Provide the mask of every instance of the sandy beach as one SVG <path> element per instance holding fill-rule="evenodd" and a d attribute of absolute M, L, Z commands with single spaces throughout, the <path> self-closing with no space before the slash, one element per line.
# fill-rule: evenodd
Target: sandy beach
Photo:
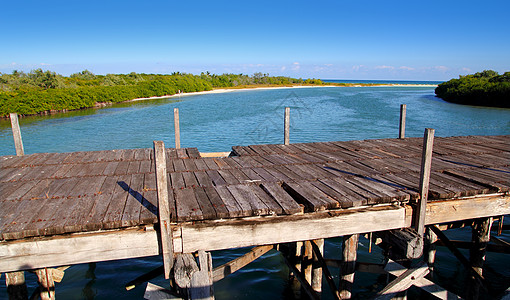
<path fill-rule="evenodd" d="M 346 86 L 327 85 L 307 86 L 292 86 L 270 87 L 259 87 L 237 88 L 225 88 L 215 89 L 207 91 L 180 93 L 172 95 L 159 96 L 143 98 L 136 98 L 125 102 L 130 102 L 148 100 L 170 98 L 179 98 L 189 96 L 224 93 L 240 91 L 260 90 L 283 89 L 310 88 L 334 88 L 357 87 L 437 87 L 437 85 L 417 84 L 391 84 L 369 85 L 363 85 L 354 84 Z"/>

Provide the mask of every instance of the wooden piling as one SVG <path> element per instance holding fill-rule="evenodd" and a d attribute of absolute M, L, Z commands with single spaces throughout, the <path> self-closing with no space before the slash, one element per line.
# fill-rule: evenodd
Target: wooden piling
<path fill-rule="evenodd" d="M 304 275 L 307 282 L 311 285 L 312 283 L 312 272 L 313 256 L 313 252 L 312 248 L 311 241 L 305 241 L 304 244 L 304 250 L 302 262 L 302 271 Z"/>
<path fill-rule="evenodd" d="M 343 263 L 342 267 L 340 271 L 340 279 L 339 290 L 341 299 L 351 299 L 351 293 L 355 275 L 357 254 L 358 242 L 359 238 L 359 234 L 352 234 L 354 235 L 343 236 Z"/>
<path fill-rule="evenodd" d="M 179 114 L 179 110 L 178 108 L 174 108 L 174 122 L 175 140 L 175 147 L 176 149 L 180 149 L 181 145 L 180 144 L 180 133 Z"/>
<path fill-rule="evenodd" d="M 170 279 L 170 271 L 173 265 L 173 247 L 172 234 L 170 226 L 170 214 L 169 199 L 167 179 L 166 160 L 166 156 L 164 143 L 161 141 L 154 141 L 154 159 L 156 174 L 156 183 L 158 203 L 158 218 L 160 229 L 161 246 L 162 250 L 164 266 L 164 271 L 165 279 Z"/>
<path fill-rule="evenodd" d="M 400 118 L 399 135 L 399 139 L 401 139 L 405 138 L 405 131 L 406 113 L 406 104 L 401 104 L 400 109 Z"/>
<path fill-rule="evenodd" d="M 28 291 L 25 280 L 24 271 L 19 271 L 17 272 L 13 272 L 5 273 L 5 277 L 6 277 L 5 281 L 7 289 L 7 292 L 9 296 L 9 300 L 24 300 L 28 299 Z"/>
<path fill-rule="evenodd" d="M 416 213 L 414 217 L 414 225 L 415 229 L 420 236 L 424 237 L 425 227 L 425 218 L 429 187 L 431 165 L 432 159 L 432 155 L 434 136 L 434 129 L 426 128 L 425 130 L 423 143 L 422 158 L 420 176 L 419 189 L 420 197 L 418 201 L 417 209 Z"/>
<path fill-rule="evenodd" d="M 24 155 L 24 149 L 21 136 L 21 132 L 19 124 L 18 115 L 15 113 L 10 113 L 10 118 L 14 141 L 16 153 L 17 156 L 21 156 Z"/>
<path fill-rule="evenodd" d="M 322 274 L 323 276 L 322 266 L 319 255 L 322 256 L 323 255 L 324 247 L 324 239 L 318 239 L 313 241 L 317 247 L 319 253 L 314 253 L 313 257 L 312 270 L 312 280 L 311 285 L 313 290 L 319 295 L 321 294 L 322 290 Z M 313 243 L 312 245 L 313 248 Z"/>
<path fill-rule="evenodd" d="M 487 246 L 490 240 L 490 232 L 492 224 L 493 218 L 489 217 L 490 218 L 483 218 L 474 220 L 472 227 L 472 245 L 470 249 L 470 262 L 473 268 L 479 275 L 483 276 L 483 268 Z M 480 282 L 473 277 L 470 280 L 472 284 L 469 284 L 470 290 L 468 298 L 472 299 L 478 299 L 481 287 Z"/>
<path fill-rule="evenodd" d="M 44 269 L 40 269 L 36 270 L 36 274 L 38 278 L 40 296 L 41 300 L 54 300 L 55 298 L 55 283 L 53 278 L 53 274 L 49 269 L 45 268 Z"/>
<path fill-rule="evenodd" d="M 284 122 L 284 145 L 289 145 L 290 141 L 290 107 L 285 107 Z"/>
<path fill-rule="evenodd" d="M 427 263 L 429 267 L 430 273 L 431 274 L 433 273 L 434 269 L 435 258 L 436 252 L 436 246 L 435 244 L 437 240 L 437 236 L 428 226 L 425 233 L 424 242 L 424 247 L 425 245 L 424 254 L 425 255 L 424 259 Z"/>

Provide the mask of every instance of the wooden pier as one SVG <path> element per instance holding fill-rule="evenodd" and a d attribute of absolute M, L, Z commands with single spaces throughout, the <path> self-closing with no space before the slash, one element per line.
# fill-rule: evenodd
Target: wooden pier
<path fill-rule="evenodd" d="M 510 136 L 465 136 L 459 137 L 435 137 L 427 187 L 428 197 L 422 199 L 424 138 L 381 139 L 357 141 L 241 146 L 233 147 L 229 157 L 203 158 L 196 148 L 168 149 L 163 150 L 164 166 L 158 165 L 157 148 L 65 153 L 41 153 L 29 155 L 0 157 L 0 273 L 14 274 L 27 270 L 46 270 L 45 276 L 57 267 L 83 263 L 159 255 L 163 254 L 165 265 L 164 275 L 175 280 L 180 266 L 188 264 L 189 254 L 198 253 L 200 261 L 197 271 L 210 284 L 205 288 L 211 290 L 213 281 L 234 271 L 231 267 L 213 272 L 207 269 L 209 251 L 241 247 L 273 245 L 291 254 L 290 246 L 303 241 L 303 254 L 314 258 L 322 271 L 315 280 L 311 280 L 312 271 L 294 270 L 310 297 L 315 298 L 320 294 L 320 278 L 324 276 L 338 297 L 343 289 L 330 282 L 321 261 L 321 240 L 342 235 L 355 253 L 358 234 L 378 232 L 385 242 L 400 229 L 413 228 L 419 239 L 417 253 L 419 258 L 425 229 L 432 225 L 449 224 L 453 222 L 478 220 L 510 214 Z M 424 278 L 429 269 L 422 266 L 393 274 L 409 285 L 410 278 Z M 158 201 L 167 190 L 168 213 L 163 216 Z M 390 286 L 381 295 L 396 293 L 406 289 L 396 283 L 397 288 Z M 255 248 L 253 255 L 264 253 L 272 247 Z M 189 280 L 187 297 L 193 298 L 193 283 Z M 344 246 L 344 264 L 350 250 Z M 349 298 L 351 293 L 347 290 L 342 297 Z M 156 176 L 157 172 L 163 172 L 165 178 Z M 343 277 L 354 281 L 354 269 L 351 277 Z"/>

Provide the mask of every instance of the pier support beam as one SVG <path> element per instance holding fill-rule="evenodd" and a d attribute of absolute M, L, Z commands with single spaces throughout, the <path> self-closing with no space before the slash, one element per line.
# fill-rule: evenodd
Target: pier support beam
<path fill-rule="evenodd" d="M 7 287 L 7 291 L 9 296 L 9 300 L 24 300 L 28 299 L 28 292 L 25 280 L 24 271 L 19 271 L 17 272 L 13 272 L 5 273 L 5 278 L 6 276 L 5 282 Z"/>
<path fill-rule="evenodd" d="M 207 299 L 214 300 L 213 279 L 212 258 L 210 252 L 198 251 L 198 265 L 192 254 L 179 254 L 177 257 L 174 269 L 174 280 L 186 299 Z"/>
<path fill-rule="evenodd" d="M 340 279 L 339 290 L 341 299 L 351 299 L 351 293 L 355 275 L 357 254 L 358 244 L 359 238 L 359 234 L 354 234 L 352 235 L 348 235 L 343 237 L 343 263 L 340 274 Z"/>
<path fill-rule="evenodd" d="M 318 254 L 314 252 L 313 258 L 312 269 L 312 280 L 311 285 L 313 290 L 320 296 L 320 295 L 322 291 L 322 277 L 323 273 L 322 269 L 322 265 L 319 259 L 320 259 L 319 254 L 320 252 L 321 257 L 323 255 L 324 247 L 324 239 L 318 239 L 313 241 L 317 247 L 317 248 L 319 252 Z M 311 246 L 313 247 L 313 243 Z"/>
<path fill-rule="evenodd" d="M 52 269 L 43 268 L 45 269 L 40 269 L 36 270 L 36 274 L 38 278 L 39 288 L 39 293 L 41 300 L 54 300 L 55 298 L 55 283 L 53 278 L 53 274 L 51 270 Z"/>
<path fill-rule="evenodd" d="M 474 220 L 472 227 L 472 245 L 470 249 L 470 262 L 473 268 L 479 275 L 483 276 L 483 267 L 487 246 L 490 240 L 490 232 L 493 219 L 492 217 L 488 218 L 483 218 Z M 477 280 L 473 277 L 470 277 L 471 284 L 469 284 L 470 290 L 468 298 L 473 299 L 478 299 L 480 292 L 481 285 L 479 280 Z"/>

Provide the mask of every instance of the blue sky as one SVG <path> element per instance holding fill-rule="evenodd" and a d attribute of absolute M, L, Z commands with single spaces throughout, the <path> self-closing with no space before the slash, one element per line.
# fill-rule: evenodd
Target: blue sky
<path fill-rule="evenodd" d="M 444 80 L 488 69 L 500 72 L 510 71 L 510 23 L 508 19 L 510 0 L 480 1 L 391 1 L 264 1 L 242 1 L 100 0 L 33 1 L 17 0 L 3 0 L 1 6 L 0 29 L 0 72 L 9 73 L 16 69 L 26 71 L 39 68 L 67 75 L 87 69 L 97 74 L 138 72 L 143 73 L 171 73 L 177 71 L 198 74 L 202 72 L 251 74 L 258 72 L 304 78 L 410 80 Z"/>

